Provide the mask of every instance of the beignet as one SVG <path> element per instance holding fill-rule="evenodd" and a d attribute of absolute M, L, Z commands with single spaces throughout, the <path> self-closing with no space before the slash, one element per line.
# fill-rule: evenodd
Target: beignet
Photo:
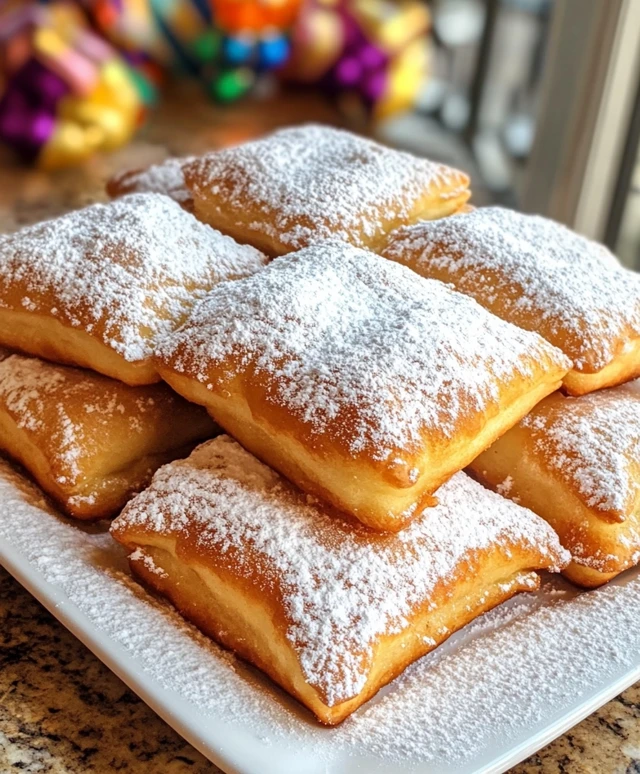
<path fill-rule="evenodd" d="M 559 570 L 568 560 L 553 531 L 536 515 L 493 494 L 460 472 L 439 491 L 439 505 L 398 535 L 380 535 L 307 496 L 225 435 L 199 446 L 188 459 L 171 463 L 157 472 L 150 487 L 131 501 L 111 527 L 112 536 L 128 549 L 132 571 L 171 600 L 182 613 L 205 632 L 263 670 L 327 724 L 339 723 L 413 662 L 478 615 L 520 591 L 538 588 L 537 569 Z"/>
<path fill-rule="evenodd" d="M 0 449 L 21 463 L 70 516 L 80 519 L 97 519 L 114 515 L 132 495 L 146 485 L 157 468 L 176 457 L 188 454 L 197 443 L 216 434 L 216 427 L 203 409 L 184 400 L 164 385 L 131 387 L 92 372 L 53 364 L 34 358 L 12 355 L 0 361 Z"/>
<path fill-rule="evenodd" d="M 253 277 L 216 287 L 194 310 L 184 327 L 160 342 L 156 367 L 164 379 L 186 398 L 206 406 L 215 420 L 244 446 L 309 493 L 323 497 L 374 529 L 398 531 L 434 500 L 430 494 L 559 385 L 570 364 L 564 356 L 542 338 L 501 321 L 467 297 L 370 252 L 337 242 L 319 245 L 279 258 Z"/>
<path fill-rule="evenodd" d="M 124 195 L 134 193 L 157 193 L 166 195 L 173 199 L 184 209 L 193 213 L 193 200 L 190 192 L 186 185 L 182 168 L 185 163 L 191 161 L 193 157 L 169 158 L 161 162 L 144 168 L 122 171 L 112 176 L 106 183 L 106 192 L 112 198 L 117 198 Z"/>
<path fill-rule="evenodd" d="M 459 291 L 469 295 L 496 315 L 524 329 L 537 332 L 563 351 L 573 362 L 573 369 L 565 376 L 564 389 L 571 394 L 578 395 L 628 381 L 640 375 L 640 276 L 624 268 L 606 248 L 550 220 L 490 206 L 441 221 L 420 223 L 397 231 L 381 253 L 386 257 L 404 264 L 423 276 L 451 283 Z"/>
<path fill-rule="evenodd" d="M 506 496 L 533 510 L 549 522 L 573 557 L 572 563 L 565 571 L 566 576 L 579 585 L 594 587 L 602 584 L 640 560 L 640 384 L 634 382 L 577 398 L 566 397 L 558 393 L 546 398 L 525 418 L 469 466 L 477 477 Z"/>
<path fill-rule="evenodd" d="M 469 177 L 460 171 L 386 147 L 348 132 L 326 126 L 306 125 L 281 130 L 258 140 L 199 157 L 184 165 L 184 176 L 193 196 L 196 214 L 199 218 L 242 242 L 252 244 L 272 256 L 284 254 L 328 238 L 340 239 L 360 247 L 378 248 L 392 229 L 422 218 L 439 218 L 452 213 L 469 198 Z"/>
<path fill-rule="evenodd" d="M 198 221 L 167 197 L 157 194 L 134 194 L 107 204 L 98 204 L 0 237 L 0 344 L 54 361 L 89 368 L 132 385 L 152 383 L 159 380 L 151 359 L 157 337 L 181 325 L 194 303 L 218 282 L 248 275 L 264 266 L 266 258 L 252 247 L 240 245 Z"/>

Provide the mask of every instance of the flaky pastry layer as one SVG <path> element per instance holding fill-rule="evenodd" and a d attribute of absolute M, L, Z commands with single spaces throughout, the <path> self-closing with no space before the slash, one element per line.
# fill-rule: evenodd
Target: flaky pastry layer
<path fill-rule="evenodd" d="M 538 513 L 556 530 L 564 547 L 572 553 L 573 561 L 564 574 L 573 582 L 589 587 L 598 586 L 640 561 L 640 389 L 635 382 L 577 398 L 565 397 L 558 393 L 542 401 L 528 416 L 496 442 L 470 465 L 470 470 L 482 481 L 506 496 Z"/>
<path fill-rule="evenodd" d="M 52 364 L 33 358 L 13 354 L 0 362 L 0 449 L 24 465 L 44 490 L 54 498 L 70 516 L 80 519 L 97 519 L 115 515 L 132 495 L 147 484 L 158 467 L 191 451 L 195 444 L 215 434 L 216 428 L 203 409 L 185 401 L 164 385 L 130 387 L 92 372 Z"/>
<path fill-rule="evenodd" d="M 537 588 L 536 569 L 556 570 L 568 559 L 552 530 L 537 516 L 491 493 L 460 472 L 439 493 L 440 504 L 397 536 L 376 534 L 303 493 L 251 455 L 226 435 L 200 446 L 188 459 L 167 465 L 156 474 L 150 488 L 134 499 L 112 525 L 112 535 L 129 550 L 132 571 L 173 601 L 182 613 L 215 639 L 261 668 L 329 725 L 340 722 L 410 664 L 477 615 L 522 590 Z"/>

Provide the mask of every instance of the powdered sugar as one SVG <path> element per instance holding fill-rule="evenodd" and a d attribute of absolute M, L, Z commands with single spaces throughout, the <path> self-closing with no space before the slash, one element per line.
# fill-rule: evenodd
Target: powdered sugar
<path fill-rule="evenodd" d="M 13 304 L 16 292 L 22 292 L 21 307 L 26 310 L 52 316 L 64 324 L 81 329 L 100 339 L 128 361 L 142 360 L 152 354 L 155 337 L 173 329 L 183 321 L 193 304 L 219 281 L 248 275 L 261 268 L 266 259 L 250 246 L 243 246 L 198 221 L 168 198 L 157 194 L 135 194 L 107 204 L 96 204 L 56 219 L 31 226 L 13 234 L 0 236 L 0 306 L 7 308 Z"/>
<path fill-rule="evenodd" d="M 567 397 L 560 402 L 544 403 L 520 422 L 531 435 L 536 453 L 540 455 L 542 462 L 569 484 L 577 488 L 588 507 L 615 513 L 622 520 L 629 515 L 640 494 L 640 480 L 635 469 L 640 459 L 640 384 L 636 382 L 576 398 Z"/>
<path fill-rule="evenodd" d="M 353 456 L 368 454 L 383 460 L 420 449 L 425 432 L 449 439 L 484 412 L 497 411 L 501 388 L 519 378 L 527 390 L 547 371 L 570 366 L 562 354 L 541 338 L 497 319 L 470 299 L 447 288 L 444 284 L 418 277 L 414 272 L 373 254 L 342 243 L 324 243 L 278 259 L 260 273 L 243 281 L 218 286 L 196 307 L 184 327 L 160 343 L 159 356 L 173 368 L 217 389 L 223 389 L 226 378 L 253 370 L 270 384 L 267 400 L 286 407 L 314 433 L 325 434 L 346 445 Z M 212 385 L 208 368 L 224 366 L 226 372 Z"/>
<path fill-rule="evenodd" d="M 439 504 L 398 535 L 381 536 L 327 512 L 225 435 L 198 447 L 187 460 L 173 462 L 157 471 L 150 488 L 134 499 L 112 526 L 116 534 L 130 524 L 177 537 L 197 532 L 200 549 L 211 552 L 213 564 L 224 563 L 227 553 L 234 570 L 250 582 L 257 572 L 271 590 L 281 589 L 281 603 L 289 620 L 288 640 L 297 653 L 306 679 L 322 692 L 330 707 L 359 693 L 367 679 L 375 643 L 382 634 L 399 632 L 408 625 L 407 616 L 427 603 L 438 584 L 452 581 L 463 560 L 473 560 L 474 552 L 493 549 L 507 554 L 518 545 L 540 554 L 544 568 L 556 567 L 569 557 L 550 528 L 539 517 L 486 490 L 460 472 L 438 491 Z"/>
<path fill-rule="evenodd" d="M 196 197 L 202 192 L 208 207 L 214 204 L 206 199 L 210 193 L 219 200 L 218 206 L 226 215 L 243 214 L 249 205 L 264 216 L 250 227 L 268 235 L 294 250 L 327 238 L 338 238 L 362 247 L 385 231 L 386 224 L 395 220 L 405 221 L 420 216 L 420 201 L 431 191 L 442 199 L 459 196 L 467 188 L 468 178 L 457 170 L 386 147 L 348 132 L 325 126 L 308 125 L 281 130 L 256 141 L 218 151 L 185 165 L 186 178 Z"/>
<path fill-rule="evenodd" d="M 161 568 L 157 566 L 152 557 L 140 549 L 136 549 L 129 557 L 131 561 L 141 561 L 148 571 L 163 578 L 167 578 L 168 574 Z"/>
<path fill-rule="evenodd" d="M 539 594 L 523 595 L 482 617 L 417 663 L 337 729 L 318 728 L 300 708 L 261 676 L 224 652 L 128 578 L 120 549 L 98 527 L 73 526 L 50 513 L 37 492 L 0 460 L 0 557 L 32 586 L 69 625 L 111 662 L 143 698 L 179 727 L 199 747 L 231 770 L 250 771 L 260 759 L 263 774 L 300 774 L 300 761 L 304 759 L 307 774 L 354 771 L 430 774 L 472 774 L 500 757 L 503 767 L 517 760 L 517 748 L 571 713 L 578 720 L 581 705 L 609 688 L 609 697 L 637 678 L 640 661 L 640 570 L 633 570 L 601 589 L 581 594 L 557 576 Z"/>
<path fill-rule="evenodd" d="M 628 338 L 640 336 L 640 276 L 623 268 L 606 248 L 550 220 L 489 206 L 455 218 L 422 223 L 398 230 L 385 250 L 385 256 L 402 263 L 407 261 L 426 276 L 435 271 L 440 279 L 451 280 L 457 289 L 468 294 L 508 320 L 527 329 L 535 329 L 571 357 L 577 369 L 601 369 L 622 351 Z"/>
<path fill-rule="evenodd" d="M 145 422 L 157 423 L 161 397 L 165 417 L 182 401 L 164 385 L 130 388 L 103 376 L 19 355 L 12 355 L 0 360 L 0 407 L 44 454 L 51 469 L 55 471 L 57 483 L 70 490 L 82 481 L 95 458 L 104 459 L 105 439 L 114 418 L 127 412 L 132 414 L 128 423 L 132 437 L 146 432 Z M 90 496 L 77 495 L 70 504 L 90 503 Z M 122 403 L 124 389 L 128 394 L 126 398 L 127 408 Z M 109 470 L 108 457 L 101 465 Z M 121 450 L 112 450 L 115 460 Z"/>
<path fill-rule="evenodd" d="M 183 165 L 193 159 L 193 157 L 186 157 L 182 158 L 169 158 L 160 163 L 151 165 L 145 169 L 125 171 L 118 174 L 111 178 L 107 185 L 108 194 L 116 196 L 126 193 L 157 193 L 166 195 L 183 205 L 192 201 L 191 194 L 186 185 L 183 172 Z"/>
<path fill-rule="evenodd" d="M 77 482 L 81 472 L 79 463 L 84 441 L 82 429 L 70 419 L 60 389 L 66 381 L 64 368 L 46 364 L 36 359 L 13 355 L 0 361 L 0 402 L 13 419 L 18 427 L 32 433 L 48 432 L 51 444 L 56 450 L 56 458 L 61 472 L 57 483 L 72 486 Z M 101 401 L 106 396 L 90 395 L 93 400 Z"/>

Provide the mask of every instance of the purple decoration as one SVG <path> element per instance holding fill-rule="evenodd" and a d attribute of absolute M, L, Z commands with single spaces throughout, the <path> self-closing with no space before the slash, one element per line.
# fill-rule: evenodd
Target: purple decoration
<path fill-rule="evenodd" d="M 41 106 L 55 112 L 58 101 L 71 91 L 69 87 L 62 78 L 35 59 L 31 59 L 13 76 L 12 83 L 25 92 L 34 106 Z"/>
<path fill-rule="evenodd" d="M 361 63 L 356 57 L 344 57 L 336 66 L 334 75 L 336 83 L 338 87 L 353 87 L 359 82 L 363 74 L 363 69 Z"/>
<path fill-rule="evenodd" d="M 10 144 L 21 156 L 30 161 L 35 159 L 43 146 L 52 135 L 55 125 L 55 117 L 43 111 L 39 112 L 33 110 L 29 105 L 13 96 L 8 97 L 6 93 L 0 103 L 0 139 Z"/>
<path fill-rule="evenodd" d="M 367 43 L 358 50 L 358 57 L 364 68 L 369 71 L 382 69 L 388 64 L 389 58 L 379 47 L 371 43 Z"/>
<path fill-rule="evenodd" d="M 50 138 L 55 128 L 55 113 L 59 100 L 70 90 L 61 78 L 37 61 L 32 59 L 23 66 L 12 78 L 0 102 L 0 139 L 8 143 L 22 156 L 30 161 L 34 160 L 42 148 Z"/>
<path fill-rule="evenodd" d="M 342 16 L 344 25 L 344 31 L 345 49 L 349 50 L 366 41 L 366 40 L 360 27 L 351 14 L 343 10 Z"/>
<path fill-rule="evenodd" d="M 361 85 L 361 92 L 364 98 L 370 103 L 374 103 L 382 97 L 387 87 L 387 74 L 385 70 L 380 70 L 376 72 L 368 74 L 364 79 Z"/>
<path fill-rule="evenodd" d="M 53 134 L 56 122 L 55 116 L 42 111 L 33 118 L 30 129 L 29 135 L 32 142 L 39 147 L 44 146 Z"/>

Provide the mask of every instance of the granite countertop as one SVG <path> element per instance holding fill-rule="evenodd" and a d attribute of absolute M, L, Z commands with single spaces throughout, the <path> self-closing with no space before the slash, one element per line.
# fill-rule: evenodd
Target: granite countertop
<path fill-rule="evenodd" d="M 214 774 L 220 771 L 173 731 L 11 577 L 0 567 L 0 774 L 16 771 L 61 774 L 124 772 L 131 774 Z M 181 86 L 179 109 L 175 109 L 178 97 L 170 94 L 132 144 L 107 157 L 96 158 L 82 168 L 49 176 L 34 170 L 25 170 L 0 154 L 3 184 L 0 190 L 0 231 L 6 231 L 104 198 L 103 182 L 114 171 L 157 161 L 169 155 L 195 153 L 217 145 L 238 142 L 279 125 L 307 120 L 334 121 L 338 118 L 326 103 L 300 94 L 285 100 L 279 97 L 218 110 Z M 509 774 L 640 774 L 640 683 L 632 687 L 553 743 L 515 768 Z"/>
<path fill-rule="evenodd" d="M 53 774 L 84 774 L 88 772 L 126 772 L 130 774 L 214 774 L 220 771 L 170 728 L 12 578 L 0 567 L 0 773 L 5 774 L 14 771 Z M 512 770 L 509 774 L 629 774 L 640 771 L 640 683 L 632 687 L 553 743 Z"/>

